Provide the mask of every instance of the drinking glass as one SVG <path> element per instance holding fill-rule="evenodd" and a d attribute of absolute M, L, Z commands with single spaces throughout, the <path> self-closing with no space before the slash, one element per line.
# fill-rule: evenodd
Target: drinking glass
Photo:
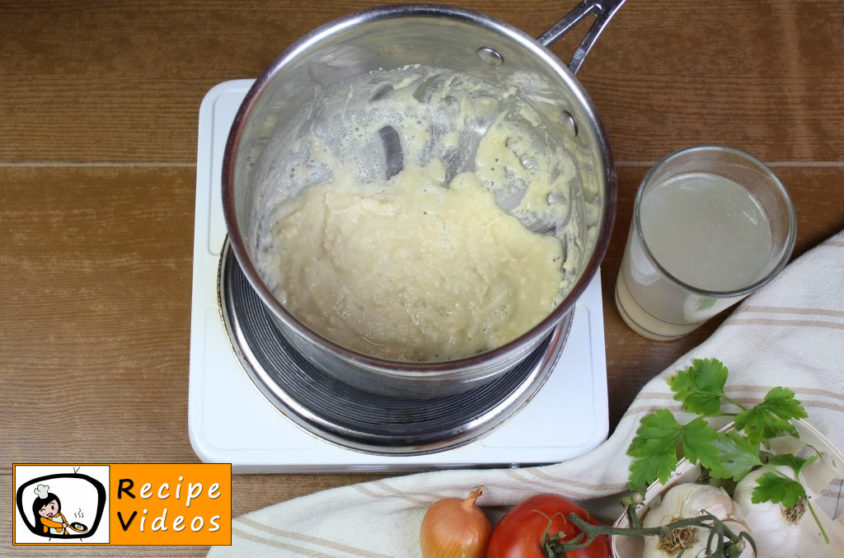
<path fill-rule="evenodd" d="M 783 184 L 770 168 L 751 155 L 730 147 L 713 145 L 702 145 L 683 149 L 667 156 L 648 172 L 637 191 L 631 225 L 615 291 L 616 304 L 623 319 L 638 334 L 655 340 L 672 340 L 688 334 L 713 316 L 735 304 L 773 279 L 789 260 L 796 238 L 796 219 L 794 207 Z"/>

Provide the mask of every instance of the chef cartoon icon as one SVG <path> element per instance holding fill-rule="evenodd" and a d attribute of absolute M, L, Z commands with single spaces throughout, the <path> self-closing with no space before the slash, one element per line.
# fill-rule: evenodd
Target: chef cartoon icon
<path fill-rule="evenodd" d="M 35 490 L 36 497 L 32 506 L 37 526 L 39 526 L 40 533 L 47 537 L 53 534 L 63 535 L 68 534 L 69 523 L 65 517 L 61 512 L 61 502 L 58 496 L 49 491 L 49 485 L 43 484 L 38 484 Z"/>
<path fill-rule="evenodd" d="M 83 542 L 87 544 L 109 543 L 108 516 L 108 501 L 109 465 L 85 465 L 85 473 L 78 472 L 81 466 L 42 464 L 14 465 L 15 494 L 13 544 L 77 544 Z"/>

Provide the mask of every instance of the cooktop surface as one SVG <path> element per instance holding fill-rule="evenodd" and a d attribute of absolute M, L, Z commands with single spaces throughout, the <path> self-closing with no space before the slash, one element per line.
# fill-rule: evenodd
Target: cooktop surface
<path fill-rule="evenodd" d="M 417 470 L 434 468 L 512 466 L 558 462 L 580 455 L 600 444 L 608 434 L 608 407 L 600 278 L 597 274 L 575 306 L 563 347 L 549 364 L 551 369 L 531 382 L 536 389 L 522 390 L 520 398 L 511 402 L 504 417 L 462 436 L 458 426 L 449 436 L 461 436 L 453 445 L 442 441 L 421 451 L 385 451 L 372 444 L 351 444 L 323 430 L 312 428 L 286 409 L 270 402 L 272 396 L 259 389 L 237 343 L 231 343 L 218 290 L 219 273 L 226 270 L 226 229 L 222 211 L 221 182 L 223 152 L 231 123 L 253 80 L 238 80 L 221 83 L 210 90 L 201 104 L 199 119 L 189 384 L 189 433 L 193 449 L 203 461 L 231 463 L 235 473 Z"/>

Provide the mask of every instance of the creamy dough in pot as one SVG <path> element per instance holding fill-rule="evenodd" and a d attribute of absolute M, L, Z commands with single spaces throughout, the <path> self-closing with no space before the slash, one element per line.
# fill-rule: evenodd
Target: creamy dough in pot
<path fill-rule="evenodd" d="M 366 184 L 342 179 L 351 175 L 339 173 L 337 182 L 311 187 L 289 202 L 275 232 L 278 240 L 283 305 L 308 326 L 346 348 L 391 359 L 417 361 L 443 360 L 469 356 L 506 343 L 540 322 L 559 302 L 562 248 L 558 239 L 531 232 L 497 207 L 493 194 L 481 186 L 478 178 L 469 172 L 455 176 L 448 188 L 443 186 L 444 168 L 438 161 L 426 168 L 407 168 L 389 181 Z"/>
<path fill-rule="evenodd" d="M 412 67 L 374 73 L 323 93 L 267 151 L 273 155 L 262 160 L 267 196 L 262 204 L 268 211 L 260 226 L 256 242 L 260 274 L 285 308 L 316 333 L 352 350 L 385 359 L 424 362 L 465 358 L 500 346 L 529 331 L 557 307 L 577 279 L 581 263 L 580 204 L 570 185 L 576 178 L 574 162 L 544 118 L 514 87 L 502 88 L 467 75 L 432 68 Z"/>

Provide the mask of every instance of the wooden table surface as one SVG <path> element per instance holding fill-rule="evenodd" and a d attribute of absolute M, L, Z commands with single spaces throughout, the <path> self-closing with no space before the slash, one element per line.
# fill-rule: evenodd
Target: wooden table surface
<path fill-rule="evenodd" d="M 377 4 L 368 1 L 120 2 L 6 1 L 0 3 L 0 373 L 0 553 L 11 553 L 11 464 L 15 462 L 196 462 L 186 431 L 198 103 L 213 84 L 230 79 L 256 77 L 282 50 L 307 31 L 344 14 Z M 838 0 L 629 0 L 592 51 L 578 76 L 596 104 L 612 143 L 619 179 L 618 216 L 603 270 L 604 310 L 611 422 L 614 426 L 638 390 L 650 378 L 712 333 L 719 319 L 681 341 L 666 343 L 647 341 L 625 328 L 613 304 L 612 292 L 628 228 L 634 191 L 647 168 L 669 151 L 696 143 L 727 144 L 749 151 L 774 167 L 793 197 L 800 224 L 795 256 L 844 227 L 844 4 Z M 297 496 L 378 476 L 356 474 L 235 475 L 233 505 L 235 515 Z M 575 2 L 468 0 L 461 6 L 488 13 L 537 37 Z M 79 554 L 161 554 L 161 548 L 77 548 Z M 567 37 L 552 49 L 567 61 L 574 41 Z M 200 555 L 204 548 L 171 548 L 167 555 Z M 16 553 L 42 554 L 44 549 L 16 548 Z"/>

